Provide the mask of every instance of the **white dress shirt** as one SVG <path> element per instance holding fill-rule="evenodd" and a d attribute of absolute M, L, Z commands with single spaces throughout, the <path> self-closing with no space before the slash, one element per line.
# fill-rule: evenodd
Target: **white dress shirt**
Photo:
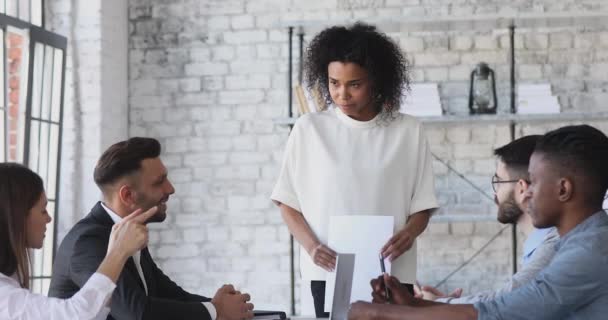
<path fill-rule="evenodd" d="M 141 280 L 144 285 L 144 288 L 147 296 L 148 290 L 143 271 L 141 267 L 141 251 L 137 251 L 132 257 Z M 123 219 L 111 209 L 102 202 L 101 201 L 101 205 L 111 218 L 115 224 L 120 222 Z M 201 302 L 207 309 L 211 317 L 211 320 L 216 320 L 217 316 L 217 312 L 214 306 L 211 302 Z"/>
<path fill-rule="evenodd" d="M 104 275 L 99 273 L 94 273 L 80 290 L 73 297 L 66 299 L 51 298 L 42 295 L 33 293 L 26 289 L 21 288 L 15 276 L 9 277 L 0 272 L 0 319 L 7 320 L 60 319 L 81 319 L 85 320 L 100 319 L 106 319 L 110 309 L 106 306 L 116 286 L 111 280 Z"/>

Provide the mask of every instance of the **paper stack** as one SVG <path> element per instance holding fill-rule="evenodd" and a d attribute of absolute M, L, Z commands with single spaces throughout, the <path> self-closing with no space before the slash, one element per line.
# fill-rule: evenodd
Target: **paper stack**
<path fill-rule="evenodd" d="M 415 116 L 441 116 L 442 112 L 441 103 L 438 88 L 436 83 L 415 83 L 417 84 L 410 84 L 411 92 L 402 98 L 400 112 Z"/>
<path fill-rule="evenodd" d="M 560 106 L 557 97 L 552 95 L 550 84 L 518 84 L 517 113 L 520 114 L 543 114 L 560 113 Z"/>

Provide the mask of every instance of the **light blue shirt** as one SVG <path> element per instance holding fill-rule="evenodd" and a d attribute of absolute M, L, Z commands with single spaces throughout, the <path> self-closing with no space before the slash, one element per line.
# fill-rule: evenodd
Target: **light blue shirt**
<path fill-rule="evenodd" d="M 523 245 L 522 264 L 524 266 L 529 262 L 531 257 L 537 248 L 544 242 L 545 238 L 550 231 L 555 228 L 551 228 L 537 229 L 535 228 L 530 234 L 526 240 Z"/>
<path fill-rule="evenodd" d="M 485 302 L 479 302 L 474 305 L 478 312 L 478 319 L 482 320 L 491 319 L 533 319 L 537 320 L 570 319 L 605 319 L 608 311 L 608 217 L 604 211 L 600 211 L 585 220 L 561 238 L 556 245 L 556 253 L 550 264 L 531 282 L 509 293 L 498 297 L 494 300 Z"/>

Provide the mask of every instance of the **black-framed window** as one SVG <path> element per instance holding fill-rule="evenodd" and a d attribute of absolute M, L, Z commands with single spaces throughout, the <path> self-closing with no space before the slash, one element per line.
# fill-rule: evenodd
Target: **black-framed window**
<path fill-rule="evenodd" d="M 42 177 L 49 203 L 47 209 L 53 220 L 53 227 L 48 229 L 42 249 L 30 251 L 32 273 L 30 286 L 33 292 L 46 294 L 49 286 L 56 244 L 57 214 L 58 207 L 63 103 L 67 39 L 28 22 L 0 13 L 0 37 L 2 44 L 2 59 L 5 63 L 0 64 L 0 95 L 2 102 L 0 109 L 0 161 L 6 161 L 23 163 L 36 172 Z M 0 9 L 7 9 L 8 1 L 0 1 Z"/>
<path fill-rule="evenodd" d="M 28 22 L 33 25 L 41 27 L 43 26 L 44 14 L 43 8 L 44 4 L 43 0 L 0 0 L 0 13 L 13 17 L 25 22 Z"/>

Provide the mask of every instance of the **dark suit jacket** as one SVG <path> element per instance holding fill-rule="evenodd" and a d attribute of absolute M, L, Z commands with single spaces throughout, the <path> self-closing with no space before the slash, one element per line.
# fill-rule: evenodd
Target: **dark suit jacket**
<path fill-rule="evenodd" d="M 152 259 L 146 247 L 141 252 L 141 266 L 145 277 L 148 290 L 147 296 L 132 258 L 129 258 L 117 282 L 117 286 L 112 296 L 108 320 L 177 319 L 210 319 L 210 314 L 202 303 L 211 299 L 202 296 L 191 294 L 185 291 L 172 281 L 158 268 Z M 82 288 L 91 275 L 95 272 L 105 256 L 113 223 L 112 219 L 98 202 L 87 216 L 76 224 L 63 240 L 57 252 L 53 269 L 53 274 L 49 291 L 49 297 L 69 298 Z"/>

